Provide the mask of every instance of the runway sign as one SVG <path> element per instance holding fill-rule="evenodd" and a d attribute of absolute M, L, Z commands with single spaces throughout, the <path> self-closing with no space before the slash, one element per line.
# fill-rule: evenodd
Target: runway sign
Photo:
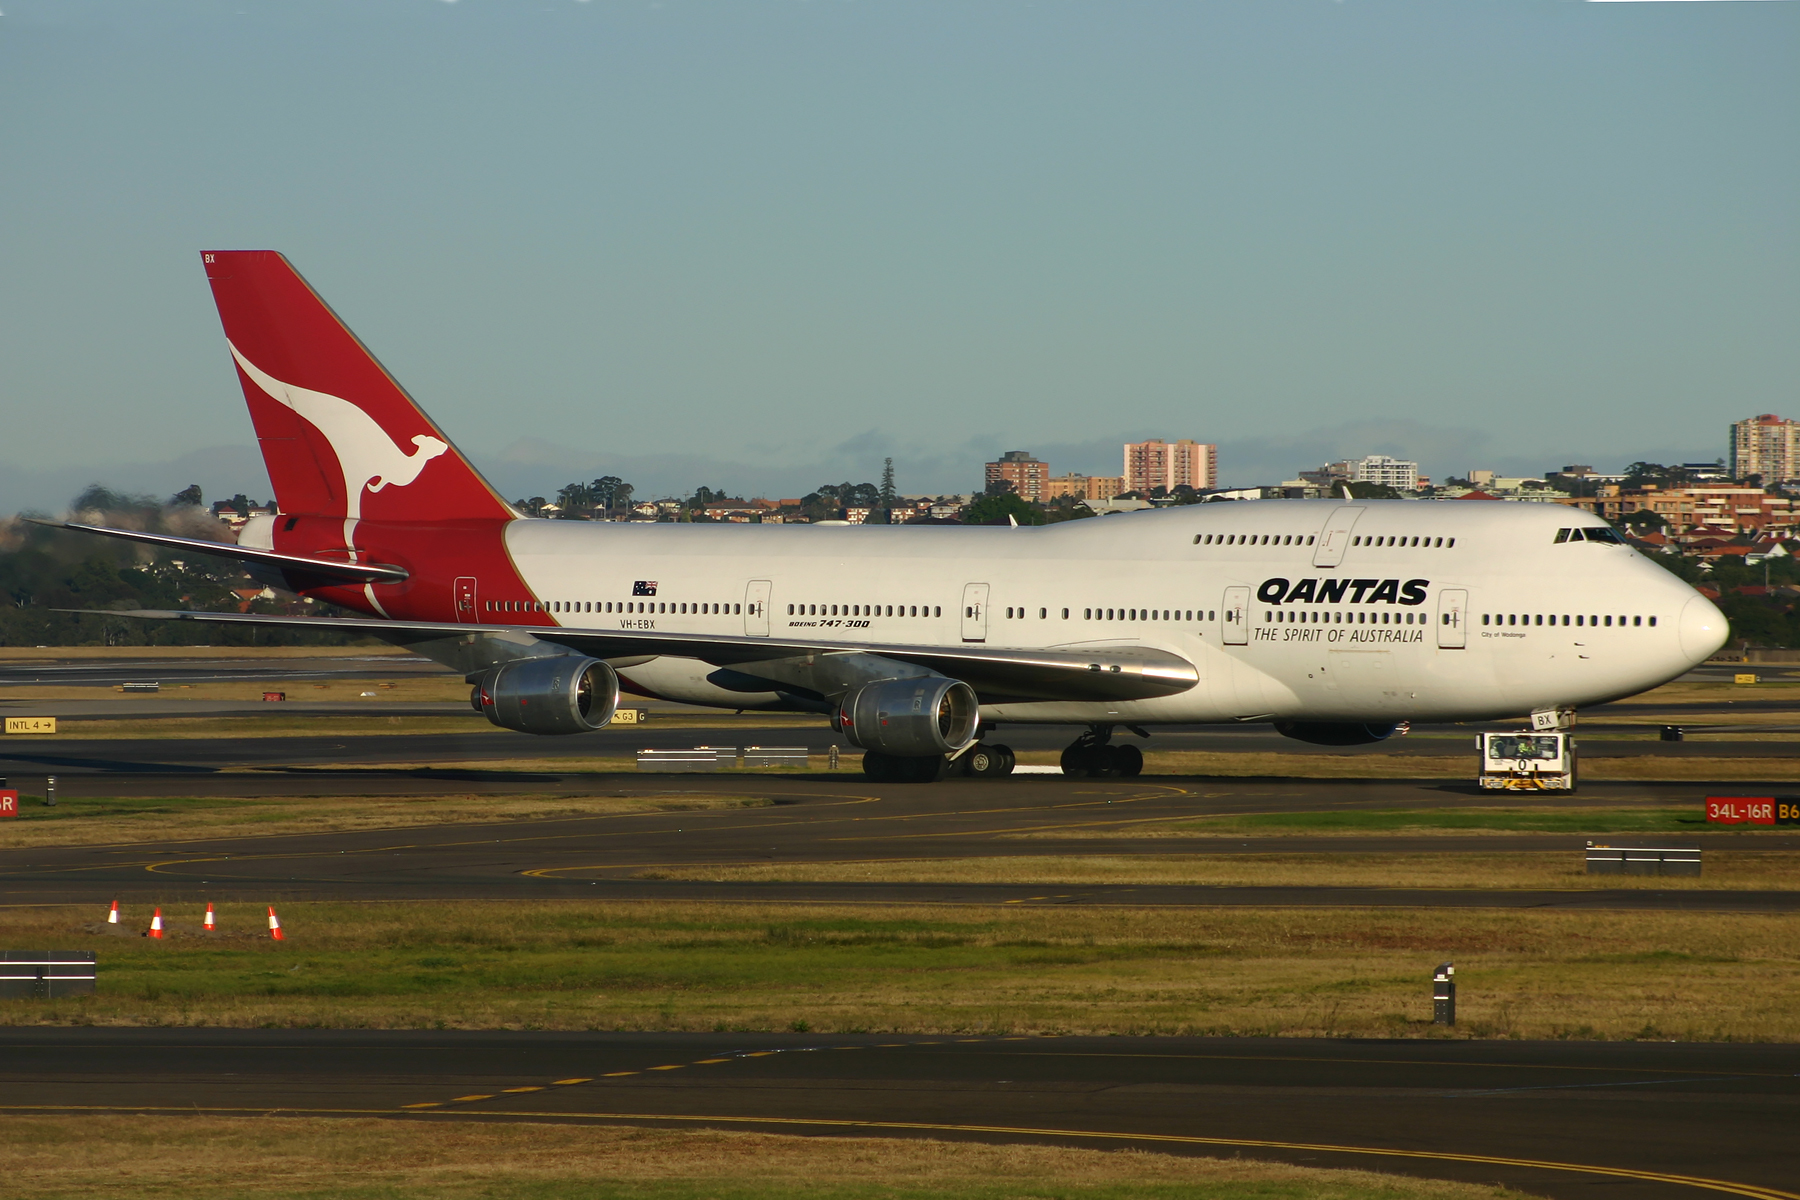
<path fill-rule="evenodd" d="M 618 725 L 637 724 L 643 723 L 645 715 L 645 710 L 630 708 L 617 708 L 614 713 L 610 723 Z"/>
<path fill-rule="evenodd" d="M 53 734 L 57 732 L 56 723 L 57 719 L 53 717 L 5 717 L 5 733 L 10 734 Z"/>
<path fill-rule="evenodd" d="M 1800 797 L 1707 797 L 1706 802 L 1706 819 L 1708 823 L 1778 825 L 1800 824 Z"/>
<path fill-rule="evenodd" d="M 19 793 L 15 790 L 0 790 L 0 818 L 12 818 L 19 816 Z"/>

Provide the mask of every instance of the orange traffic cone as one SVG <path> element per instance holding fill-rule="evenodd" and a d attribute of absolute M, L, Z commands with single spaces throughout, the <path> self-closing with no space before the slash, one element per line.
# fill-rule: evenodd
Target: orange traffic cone
<path fill-rule="evenodd" d="M 112 902 L 108 917 L 108 924 L 116 926 L 119 922 L 119 905 L 116 897 Z"/>
<path fill-rule="evenodd" d="M 205 930 L 210 932 L 215 930 L 215 919 L 214 908 L 211 902 L 208 902 L 203 923 Z"/>
<path fill-rule="evenodd" d="M 160 906 L 155 908 L 151 925 L 145 935 L 151 938 L 160 939 L 164 938 L 162 919 L 160 913 Z"/>
<path fill-rule="evenodd" d="M 268 907 L 268 919 L 271 939 L 276 940 L 285 940 L 282 932 L 278 917 L 272 905 Z"/>

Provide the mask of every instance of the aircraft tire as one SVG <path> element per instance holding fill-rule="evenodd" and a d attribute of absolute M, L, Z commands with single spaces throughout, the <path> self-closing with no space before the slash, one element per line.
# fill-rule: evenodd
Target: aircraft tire
<path fill-rule="evenodd" d="M 1007 773 L 1008 765 L 1006 756 L 999 752 L 1000 748 L 979 744 L 970 749 L 961 759 L 969 776 L 979 778 L 995 777 Z"/>
<path fill-rule="evenodd" d="M 1109 745 L 1090 745 L 1076 744 L 1064 750 L 1061 761 L 1064 773 L 1073 777 L 1085 777 L 1102 778 L 1120 774 L 1116 747 Z"/>
<path fill-rule="evenodd" d="M 885 782 L 896 781 L 899 777 L 897 769 L 901 761 L 889 755 L 876 751 L 867 751 L 863 757 L 862 768 L 866 778 L 874 781 Z"/>
<path fill-rule="evenodd" d="M 1133 777 L 1141 774 L 1144 763 L 1142 752 L 1136 746 L 1127 744 L 1112 747 L 1114 764 L 1117 774 L 1123 777 Z"/>
<path fill-rule="evenodd" d="M 947 760 L 942 755 L 912 756 L 895 759 L 901 766 L 894 778 L 902 782 L 925 783 L 935 782 L 943 775 Z"/>
<path fill-rule="evenodd" d="M 1065 776 L 1076 778 L 1084 778 L 1087 774 L 1085 747 L 1073 745 L 1063 750 L 1060 759 L 1060 766 Z"/>
<path fill-rule="evenodd" d="M 996 745 L 992 747 L 993 752 L 1001 757 L 1002 763 L 996 775 L 1003 776 L 1012 774 L 1016 765 L 1016 755 L 1010 747 L 1003 745 Z"/>

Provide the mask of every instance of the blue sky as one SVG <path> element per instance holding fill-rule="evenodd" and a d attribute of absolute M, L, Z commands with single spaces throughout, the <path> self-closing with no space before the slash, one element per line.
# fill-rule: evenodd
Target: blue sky
<path fill-rule="evenodd" d="M 872 478 L 892 454 L 903 491 L 967 490 L 995 451 L 1030 448 L 1061 470 L 1116 472 L 1120 441 L 1154 435 L 1218 441 L 1228 482 L 1272 482 L 1346 452 L 1415 454 L 1432 474 L 1720 457 L 1729 421 L 1767 410 L 1800 417 L 1800 4 L 1244 0 L 1240 3 L 600 2 L 0 0 L 0 510 L 59 507 L 88 479 L 147 490 L 267 491 L 197 257 L 203 247 L 271 247 L 285 251 L 448 431 L 513 496 L 610 471 L 657 492 L 709 486 L 791 496 L 827 480 Z"/>

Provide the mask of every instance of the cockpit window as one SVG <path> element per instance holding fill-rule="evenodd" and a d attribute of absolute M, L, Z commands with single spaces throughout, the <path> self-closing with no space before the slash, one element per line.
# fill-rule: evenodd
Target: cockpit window
<path fill-rule="evenodd" d="M 1617 545 L 1625 545 L 1625 539 L 1611 526 L 1598 526 L 1596 527 L 1579 527 L 1558 529 L 1554 540 L 1556 544 L 1584 541 Z"/>

